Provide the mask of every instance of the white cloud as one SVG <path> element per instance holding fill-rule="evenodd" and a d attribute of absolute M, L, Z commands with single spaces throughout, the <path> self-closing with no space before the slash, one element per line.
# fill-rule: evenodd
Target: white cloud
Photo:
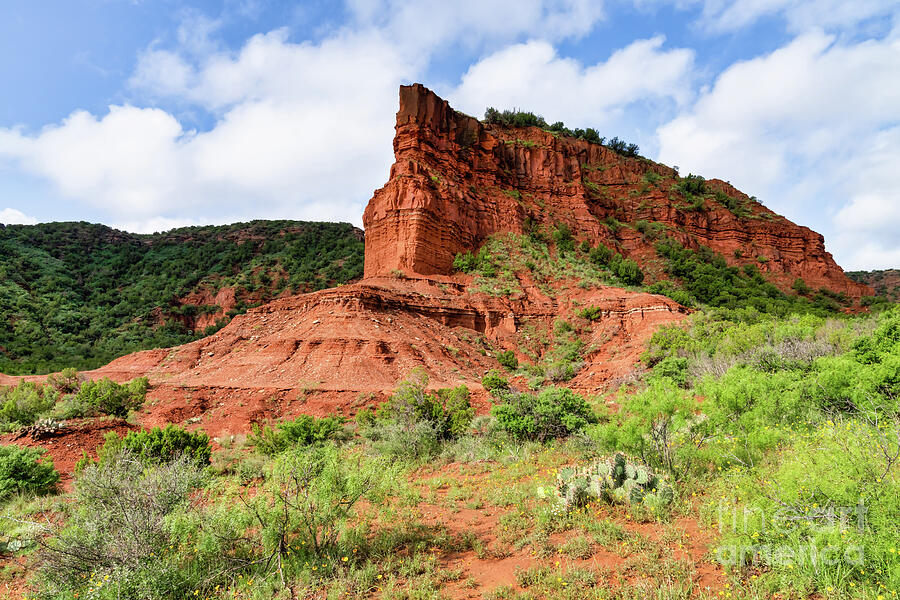
<path fill-rule="evenodd" d="M 896 168 L 900 138 L 891 126 L 900 119 L 900 40 L 895 36 L 853 44 L 836 44 L 833 38 L 819 32 L 806 34 L 770 54 L 729 67 L 691 109 L 658 129 L 661 162 L 680 165 L 682 172 L 692 171 L 729 180 L 743 190 L 759 196 L 777 211 L 823 232 L 839 263 L 849 268 L 876 267 L 858 241 L 864 239 L 885 249 L 884 257 L 895 256 L 900 243 L 894 226 L 873 239 L 870 227 L 897 222 L 900 188 L 892 174 Z"/>
<path fill-rule="evenodd" d="M 32 225 L 38 223 L 37 219 L 26 214 L 14 208 L 7 208 L 0 210 L 0 223 L 7 224 L 15 224 Z"/>
<path fill-rule="evenodd" d="M 460 0 L 456 2 L 441 0 L 420 0 L 412 3 L 407 0 L 350 0 L 348 7 L 359 25 L 365 27 L 375 26 L 382 30 L 403 49 L 430 52 L 445 45 L 458 43 L 465 47 L 494 46 L 507 43 L 520 37 L 537 37 L 553 41 L 587 35 L 604 16 L 603 2 L 596 0 Z"/>
<path fill-rule="evenodd" d="M 143 234 L 149 234 L 168 231 L 172 229 L 193 226 L 224 224 L 228 222 L 228 220 L 204 218 L 195 219 L 191 218 L 168 217 L 162 216 L 156 216 L 143 219 L 117 222 L 110 224 L 113 228 L 134 233 Z"/>
<path fill-rule="evenodd" d="M 712 33 L 731 32 L 751 26 L 766 18 L 778 18 L 783 20 L 788 30 L 794 33 L 801 33 L 817 28 L 832 30 L 853 30 L 866 21 L 874 18 L 897 15 L 898 3 L 889 0 L 789 0 L 635 0 L 635 4 L 641 7 L 653 7 L 662 4 L 672 4 L 681 9 L 701 7 L 699 26 Z"/>
<path fill-rule="evenodd" d="M 20 131 L 0 133 L 0 153 L 19 160 L 26 171 L 49 178 L 64 195 L 119 213 L 148 214 L 174 201 L 173 195 L 177 187 L 179 167 L 178 149 L 185 135 L 176 119 L 160 109 L 144 109 L 127 106 L 113 106 L 101 120 L 84 111 L 74 112 L 58 126 L 48 126 L 35 136 L 29 136 Z"/>
<path fill-rule="evenodd" d="M 217 215 L 343 220 L 359 223 L 364 204 L 388 174 L 398 85 L 416 79 L 439 49 L 458 43 L 476 48 L 532 34 L 556 40 L 586 34 L 602 16 L 599 3 L 589 0 L 467 0 L 453 4 L 434 0 L 414 3 L 395 0 L 361 0 L 351 3 L 352 23 L 315 42 L 291 42 L 286 29 L 253 36 L 236 52 L 222 47 L 213 36 L 223 23 L 189 11 L 177 33 L 177 47 L 166 48 L 157 40 L 142 53 L 128 85 L 137 98 L 169 101 L 191 112 L 199 106 L 216 120 L 210 129 L 199 132 L 187 130 L 173 114 L 157 108 L 113 105 L 105 116 L 76 111 L 62 122 L 32 133 L 19 129 L 0 129 L 0 161 L 13 162 L 26 172 L 50 180 L 64 197 L 103 209 L 117 222 L 142 231 L 170 224 L 157 218 L 188 222 Z"/>
<path fill-rule="evenodd" d="M 463 76 L 460 85 L 450 93 L 451 102 L 457 107 L 472 114 L 480 114 L 488 105 L 502 108 L 519 107 L 539 112 L 551 120 L 564 120 L 572 126 L 603 126 L 609 124 L 618 111 L 631 103 L 656 99 L 681 103 L 688 99 L 694 52 L 686 49 L 663 50 L 664 37 L 658 36 L 651 39 L 634 41 L 605 60 L 592 65 L 584 65 L 573 59 L 560 57 L 552 45 L 543 41 L 533 41 L 508 47 L 485 58 L 470 67 Z"/>
<path fill-rule="evenodd" d="M 0 130 L 0 158 L 12 159 L 28 172 L 49 178 L 65 196 L 108 210 L 117 221 L 148 223 L 147 218 L 176 211 L 187 220 L 218 212 L 282 218 L 324 218 L 359 222 L 365 201 L 386 176 L 391 160 L 391 142 L 400 76 L 411 68 L 387 41 L 376 33 L 343 34 L 317 44 L 288 42 L 282 31 L 252 37 L 237 54 L 218 53 L 207 57 L 198 66 L 189 66 L 186 58 L 153 50 L 146 55 L 133 80 L 162 94 L 175 92 L 220 114 L 213 129 L 200 133 L 184 131 L 176 118 L 161 109 L 114 106 L 101 118 L 79 110 L 59 124 L 30 135 L 20 130 Z"/>

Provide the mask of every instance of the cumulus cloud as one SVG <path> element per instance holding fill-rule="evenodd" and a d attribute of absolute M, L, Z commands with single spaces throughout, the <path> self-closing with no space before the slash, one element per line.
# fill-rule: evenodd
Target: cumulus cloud
<path fill-rule="evenodd" d="M 129 82 L 133 105 L 113 106 L 102 116 L 76 110 L 64 121 L 35 132 L 0 128 L 0 161 L 13 162 L 24 171 L 50 180 L 63 196 L 104 210 L 116 222 L 138 232 L 220 216 L 343 220 L 359 223 L 365 202 L 386 177 L 392 158 L 391 142 L 399 84 L 416 79 L 439 49 L 458 44 L 475 49 L 529 35 L 557 40 L 585 35 L 602 16 L 601 5 L 591 0 L 466 0 L 454 4 L 439 1 L 355 0 L 347 4 L 351 21 L 316 41 L 293 42 L 285 29 L 252 36 L 236 52 L 222 46 L 214 37 L 222 22 L 187 12 L 173 48 L 156 41 L 142 52 Z M 213 125 L 197 132 L 183 125 L 174 112 L 139 106 L 139 98 L 186 110 L 187 115 L 199 110 L 212 117 Z"/>
<path fill-rule="evenodd" d="M 357 24 L 366 27 L 378 27 L 404 49 L 431 52 L 445 45 L 456 43 L 466 47 L 507 43 L 519 37 L 537 37 L 553 41 L 587 35 L 604 16 L 603 3 L 598 0 L 460 0 L 456 2 L 441 0 L 420 0 L 412 3 L 407 0 L 350 0 L 348 7 Z"/>
<path fill-rule="evenodd" d="M 0 223 L 5 224 L 14 224 L 33 225 L 39 221 L 35 218 L 27 215 L 19 210 L 12 208 L 6 208 L 1 210 L 0 211 Z"/>
<path fill-rule="evenodd" d="M 66 196 L 108 210 L 115 219 L 141 231 L 156 227 L 152 218 L 175 211 L 189 220 L 201 215 L 250 213 L 257 217 L 303 218 L 359 221 L 363 205 L 389 170 L 397 87 L 410 66 L 378 32 L 340 35 L 317 44 L 288 42 L 283 30 L 252 37 L 237 54 L 215 53 L 192 65 L 184 56 L 156 51 L 145 54 L 133 82 L 158 94 L 176 94 L 215 112 L 218 120 L 208 132 L 185 131 L 174 116 L 158 108 L 112 106 L 102 118 L 79 110 L 60 123 L 30 135 L 22 130 L 0 130 L 0 158 L 17 161 L 28 172 L 46 177 Z"/>
<path fill-rule="evenodd" d="M 896 14 L 897 6 L 895 2 L 880 0 L 855 0 L 851 2 L 844 0 L 635 0 L 639 7 L 655 7 L 662 4 L 672 4 L 681 9 L 700 8 L 699 26 L 710 33 L 722 33 L 733 32 L 753 25 L 762 19 L 771 18 L 782 18 L 789 32 L 800 33 L 814 29 L 851 30 L 872 19 Z"/>
<path fill-rule="evenodd" d="M 572 126 L 583 125 L 603 127 L 624 107 L 637 101 L 667 100 L 680 104 L 688 99 L 694 54 L 688 49 L 663 49 L 664 37 L 658 36 L 650 39 L 638 40 L 615 52 L 605 61 L 584 65 L 573 59 L 559 56 L 554 47 L 545 41 L 533 41 L 508 47 L 486 57 L 470 67 L 462 77 L 460 85 L 449 94 L 454 105 L 473 114 L 481 114 L 486 106 L 527 108 L 541 113 L 550 120 L 567 120 Z"/>
<path fill-rule="evenodd" d="M 885 249 L 885 257 L 895 256 L 900 244 L 895 226 L 873 239 L 871 227 L 897 222 L 898 188 L 890 174 L 897 160 L 898 136 L 891 126 L 900 119 L 900 39 L 895 35 L 854 44 L 838 44 L 833 37 L 820 32 L 801 35 L 787 45 L 767 55 L 731 66 L 719 76 L 712 87 L 687 111 L 658 129 L 661 161 L 692 171 L 727 179 L 798 221 L 824 229 L 830 246 L 841 263 L 850 268 L 886 266 L 892 258 L 873 262 L 853 240 L 864 239 Z"/>

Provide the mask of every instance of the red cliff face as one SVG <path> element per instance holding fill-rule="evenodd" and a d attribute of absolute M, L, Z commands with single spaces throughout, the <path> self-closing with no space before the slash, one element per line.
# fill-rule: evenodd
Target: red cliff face
<path fill-rule="evenodd" d="M 787 290 L 798 276 L 813 288 L 824 287 L 856 297 L 872 293 L 868 287 L 848 279 L 824 247 L 823 236 L 772 212 L 723 181 L 709 180 L 708 189 L 723 192 L 741 202 L 746 212 L 740 217 L 715 200 L 707 199 L 702 207 L 691 207 L 675 188 L 677 173 L 669 167 L 641 158 L 626 158 L 601 145 L 563 137 L 535 128 L 505 128 L 486 124 L 453 110 L 448 103 L 420 84 L 401 87 L 394 146 L 395 160 L 388 183 L 371 198 L 363 217 L 366 234 L 365 277 L 379 277 L 398 271 L 427 276 L 450 274 L 456 253 L 478 249 L 491 233 L 507 231 L 521 233 L 527 221 L 545 225 L 568 224 L 577 238 L 606 244 L 639 261 L 652 278 L 655 274 L 646 259 L 655 258 L 654 242 L 632 227 L 609 227 L 613 219 L 631 226 L 641 221 L 665 223 L 668 234 L 689 247 L 707 246 L 723 255 L 731 264 L 754 263 L 775 285 Z"/>

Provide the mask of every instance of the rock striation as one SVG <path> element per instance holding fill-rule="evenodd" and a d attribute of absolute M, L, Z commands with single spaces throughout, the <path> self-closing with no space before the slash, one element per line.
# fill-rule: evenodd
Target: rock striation
<path fill-rule="evenodd" d="M 672 168 L 638 157 L 624 157 L 602 145 L 556 135 L 538 128 L 508 128 L 486 124 L 452 109 L 445 101 L 420 84 L 401 87 L 394 143 L 395 160 L 388 183 L 374 194 L 362 216 L 366 233 L 365 278 L 400 272 L 410 276 L 450 275 L 455 254 L 476 249 L 494 232 L 521 232 L 528 226 L 567 224 L 578 238 L 609 245 L 642 263 L 655 256 L 653 242 L 631 227 L 610 227 L 609 223 L 659 222 L 687 247 L 707 246 L 723 255 L 731 264 L 755 263 L 768 279 L 786 291 L 798 277 L 814 288 L 824 287 L 855 298 L 872 293 L 867 287 L 848 278 L 825 249 L 822 235 L 788 221 L 723 181 L 708 180 L 709 191 L 719 191 L 742 203 L 742 216 L 709 198 L 699 207 L 689 207 L 675 187 L 677 174 Z"/>

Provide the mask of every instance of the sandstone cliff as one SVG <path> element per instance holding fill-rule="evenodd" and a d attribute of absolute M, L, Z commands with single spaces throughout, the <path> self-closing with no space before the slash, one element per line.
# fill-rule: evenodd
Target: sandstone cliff
<path fill-rule="evenodd" d="M 486 124 L 452 109 L 449 104 L 420 84 L 401 87 L 394 144 L 395 158 L 388 183 L 371 198 L 363 217 L 366 234 L 365 277 L 377 277 L 399 271 L 409 275 L 449 275 L 457 252 L 477 249 L 491 233 L 506 231 L 522 233 L 526 222 L 548 225 L 567 224 L 578 238 L 609 245 L 644 264 L 656 256 L 653 243 L 632 227 L 609 227 L 612 220 L 633 225 L 641 220 L 665 224 L 668 234 L 692 249 L 702 244 L 722 254 L 731 264 L 755 263 L 771 281 L 786 291 L 798 276 L 813 288 L 823 287 L 855 297 L 871 294 L 871 289 L 848 278 L 825 249 L 822 235 L 786 220 L 723 181 L 707 181 L 710 191 L 719 191 L 741 203 L 739 215 L 709 198 L 699 207 L 688 207 L 676 188 L 677 174 L 673 169 L 643 158 L 626 158 L 601 145 L 555 135 L 538 128 L 507 128 Z"/>

